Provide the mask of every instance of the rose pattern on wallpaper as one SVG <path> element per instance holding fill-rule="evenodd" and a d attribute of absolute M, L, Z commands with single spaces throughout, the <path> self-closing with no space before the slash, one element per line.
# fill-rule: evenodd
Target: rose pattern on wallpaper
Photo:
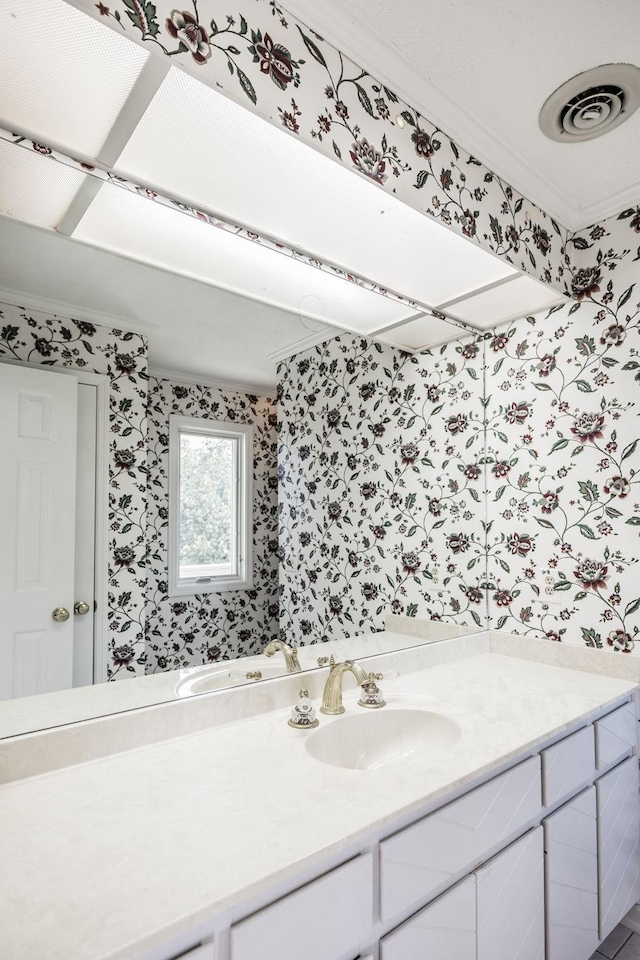
<path fill-rule="evenodd" d="M 279 473 L 281 633 L 290 642 L 313 643 L 345 634 L 381 629 L 386 612 L 442 618 L 480 627 L 486 624 L 483 509 L 484 451 L 482 348 L 473 336 L 415 357 L 368 340 L 344 335 L 283 363 L 279 369 Z"/>
<path fill-rule="evenodd" d="M 260 653 L 268 641 L 277 635 L 278 585 L 276 408 L 273 400 L 209 387 L 176 383 L 150 377 L 148 398 L 148 504 L 147 517 L 148 581 L 146 615 L 147 672 L 152 673 Z M 172 598 L 168 597 L 168 506 L 169 418 L 171 414 L 208 418 L 243 424 L 252 424 L 254 428 L 253 487 L 253 545 L 254 585 L 252 589 Z"/>
<path fill-rule="evenodd" d="M 636 643 L 640 629 L 640 596 L 637 588 L 640 516 L 640 303 L 636 288 L 640 258 L 640 211 L 633 209 L 574 236 L 573 302 L 494 330 L 475 342 L 473 338 L 410 358 L 371 342 L 342 337 L 282 365 L 280 453 L 281 515 L 281 628 L 290 637 L 298 632 L 314 641 L 339 631 L 381 627 L 385 610 L 479 624 L 488 607 L 492 627 L 626 653 L 640 653 Z M 442 360 L 456 357 L 478 362 L 465 368 L 473 383 L 450 387 L 442 377 Z M 405 503 L 394 499 L 389 477 L 404 477 L 403 470 L 412 463 L 421 471 Z M 425 546 L 427 527 L 414 517 L 421 509 L 440 518 L 432 555 Z M 425 395 L 438 405 L 425 434 L 415 437 Z M 404 405 L 397 404 L 392 379 L 398 369 L 410 380 Z M 370 458 L 368 432 L 375 427 L 385 439 L 377 460 Z M 365 561 L 379 547 L 374 580 Z M 366 404 L 386 412 L 372 425 Z M 425 463 L 420 452 L 426 435 L 433 447 Z M 359 549 L 360 529 L 370 527 L 365 551 Z M 439 409 L 441 386 L 452 405 Z M 438 585 L 454 589 L 434 602 Z M 417 550 L 407 538 L 420 536 Z M 323 583 L 328 573 L 333 579 L 332 589 Z"/>
<path fill-rule="evenodd" d="M 526 319 L 499 330 L 487 342 L 488 391 L 487 414 L 488 508 L 491 528 L 488 535 L 488 588 L 494 627 L 628 653 L 633 652 L 640 628 L 640 593 L 638 585 L 640 514 L 640 301 L 637 283 L 640 272 L 640 218 L 635 210 L 628 210 L 571 238 L 577 263 L 572 278 L 573 304 L 553 308 L 545 315 Z"/>
<path fill-rule="evenodd" d="M 141 335 L 100 326 L 85 321 L 61 318 L 54 315 L 25 310 L 18 306 L 0 304 L 0 357 L 52 367 L 63 365 L 109 376 L 109 532 L 108 555 L 109 575 L 108 608 L 109 680 L 145 671 L 146 656 L 144 638 L 144 592 L 146 581 L 146 451 L 147 341 Z"/>
<path fill-rule="evenodd" d="M 123 34 L 223 93 L 294 135 L 413 206 L 531 275 L 568 292 L 567 231 L 534 204 L 525 199 L 420 114 L 272 0 L 257 0 L 241 13 L 218 0 L 202 0 L 175 7 L 174 2 L 152 3 L 141 0 L 115 0 L 107 5 L 81 0 L 81 8 L 104 24 Z"/>

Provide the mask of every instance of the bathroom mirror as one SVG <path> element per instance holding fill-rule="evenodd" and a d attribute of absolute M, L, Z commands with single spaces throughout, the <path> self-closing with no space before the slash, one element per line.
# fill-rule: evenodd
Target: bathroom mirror
<path fill-rule="evenodd" d="M 43 50 L 27 72 L 19 55 L 20 11 L 3 8 L 3 30 L 18 52 L 4 67 L 15 72 L 0 101 L 1 229 L 0 279 L 2 307 L 0 370 L 24 437 L 50 442 L 55 402 L 77 411 L 60 468 L 46 467 L 61 483 L 49 537 L 57 571 L 72 571 L 62 557 L 83 556 L 71 531 L 74 503 L 61 507 L 75 473 L 86 481 L 76 500 L 96 531 L 89 561 L 77 561 L 87 585 L 52 598 L 41 626 L 20 624 L 21 649 L 6 642 L 4 673 L 22 696 L 0 704 L 0 735 L 157 702 L 204 689 L 191 669 L 208 667 L 208 688 L 269 678 L 286 667 L 282 651 L 265 660 L 262 649 L 282 629 L 283 640 L 300 644 L 299 662 L 306 670 L 349 634 L 349 655 L 366 656 L 388 613 L 445 619 L 440 635 L 486 627 L 479 589 L 484 436 L 480 388 L 484 366 L 483 326 L 555 303 L 558 294 L 379 189 L 369 170 L 356 175 L 296 141 L 296 107 L 275 127 L 60 0 L 37 0 Z M 246 424 L 253 428 L 254 584 L 242 592 L 169 597 L 167 561 L 169 419 L 172 415 Z M 42 470 L 26 474 L 14 515 L 23 521 L 22 611 L 38 590 L 39 521 L 44 522 Z M 58 656 L 47 638 L 50 629 L 87 628 L 93 618 L 94 656 L 73 657 L 73 638 Z M 34 694 L 49 661 L 70 693 Z M 473 300 L 510 294 L 470 331 L 464 322 L 483 313 Z M 390 420 L 416 437 L 392 444 L 385 435 Z M 63 20 L 68 53 L 46 40 Z M 465 455 L 449 451 L 449 439 L 466 432 Z M 448 559 L 464 553 L 466 580 Z M 72 452 L 93 461 L 94 478 L 83 460 L 72 470 Z M 72 55 L 76 49 L 92 49 L 90 65 Z M 359 378 L 357 404 L 344 390 Z M 263 158 L 260 180 L 251 175 L 257 155 Z M 460 477 L 452 486 L 443 471 L 451 465 Z M 434 638 L 403 635 L 395 645 Z M 59 67 L 86 72 L 80 83 Z M 456 518 L 455 531 L 443 529 L 445 516 Z"/>

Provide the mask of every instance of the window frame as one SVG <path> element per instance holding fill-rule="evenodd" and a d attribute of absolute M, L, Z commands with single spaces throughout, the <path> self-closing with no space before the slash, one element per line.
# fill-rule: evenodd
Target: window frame
<path fill-rule="evenodd" d="M 168 529 L 168 597 L 181 597 L 250 589 L 253 585 L 253 427 L 210 418 L 201 418 L 170 414 L 169 419 Z M 180 436 L 182 432 L 237 440 L 237 452 L 236 487 L 237 573 L 218 576 L 180 578 L 179 549 L 180 505 Z"/>

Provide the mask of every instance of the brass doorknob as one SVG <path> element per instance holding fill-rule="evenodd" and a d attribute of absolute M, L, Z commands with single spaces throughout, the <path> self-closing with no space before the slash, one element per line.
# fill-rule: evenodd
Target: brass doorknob
<path fill-rule="evenodd" d="M 86 615 L 90 609 L 89 604 L 83 601 L 77 601 L 74 605 L 74 613 L 81 616 Z"/>
<path fill-rule="evenodd" d="M 62 607 L 56 607 L 52 612 L 52 616 L 53 620 L 59 623 L 66 622 L 70 616 L 69 612 L 66 608 Z"/>

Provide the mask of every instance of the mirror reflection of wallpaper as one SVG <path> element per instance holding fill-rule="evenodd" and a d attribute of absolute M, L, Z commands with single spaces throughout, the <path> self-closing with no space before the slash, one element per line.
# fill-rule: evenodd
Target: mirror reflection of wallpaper
<path fill-rule="evenodd" d="M 0 307 L 0 358 L 55 367 L 79 368 L 109 377 L 109 529 L 108 533 L 109 567 L 108 617 L 109 677 L 120 678 L 145 672 L 146 656 L 144 632 L 144 591 L 146 583 L 146 452 L 147 340 L 139 334 L 48 314 L 2 303 Z"/>
<path fill-rule="evenodd" d="M 484 426 L 482 341 L 470 337 L 414 357 L 371 341 L 345 335 L 280 365 L 280 446 L 281 628 L 288 637 L 310 642 L 382 627 L 385 612 L 441 618 L 472 626 L 486 626 L 484 522 Z"/>
<path fill-rule="evenodd" d="M 634 286 L 640 274 L 640 207 L 585 231 L 574 239 L 573 291 L 575 299 L 540 316 L 522 319 L 475 342 L 472 337 L 414 357 L 346 335 L 281 365 L 279 477 L 280 485 L 281 629 L 288 637 L 302 636 L 307 642 L 382 626 L 385 610 L 472 624 L 486 623 L 507 630 L 630 653 L 640 630 L 640 598 L 638 594 L 638 536 L 640 525 L 640 308 Z"/>
<path fill-rule="evenodd" d="M 276 438 L 276 410 L 274 401 L 268 398 L 192 384 L 179 384 L 151 377 L 149 381 L 148 408 L 148 497 L 147 532 L 149 561 L 146 618 L 147 672 L 156 672 L 260 653 L 267 642 L 277 636 L 278 592 Z M 254 585 L 252 589 L 172 598 L 167 597 L 168 467 L 169 418 L 171 414 L 215 419 L 254 426 L 253 487 L 253 545 Z"/>

